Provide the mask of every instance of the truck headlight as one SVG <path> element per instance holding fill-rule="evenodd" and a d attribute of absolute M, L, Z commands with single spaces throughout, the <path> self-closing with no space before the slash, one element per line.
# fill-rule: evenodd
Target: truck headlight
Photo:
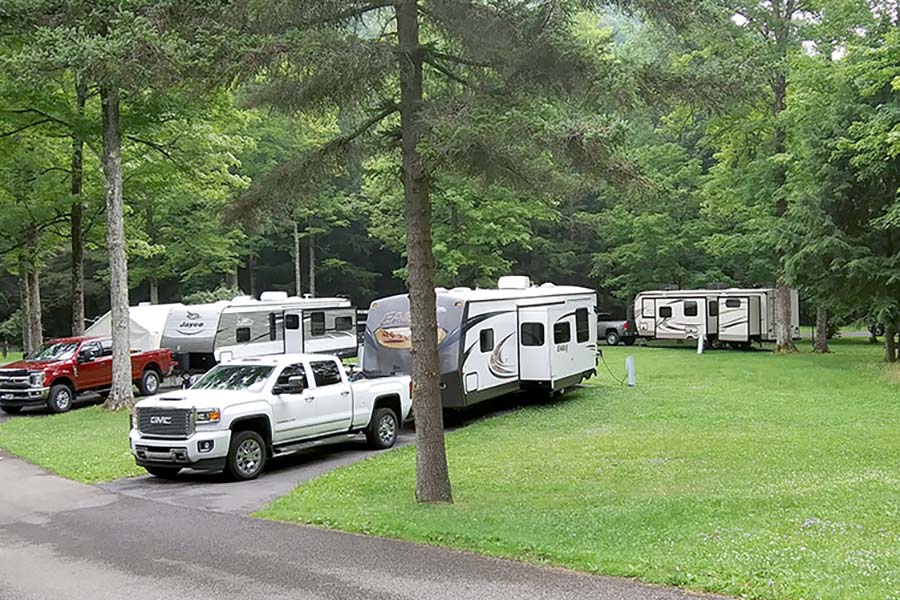
<path fill-rule="evenodd" d="M 44 372 L 34 372 L 30 374 L 30 385 L 33 387 L 43 387 L 44 381 Z"/>
<path fill-rule="evenodd" d="M 221 415 L 219 409 L 205 409 L 201 410 L 197 410 L 196 415 L 196 421 L 198 424 L 205 423 L 216 423 L 220 421 Z"/>
<path fill-rule="evenodd" d="M 136 407 L 131 414 L 130 421 L 131 429 L 134 430 L 138 429 L 139 420 L 138 419 L 138 410 Z"/>

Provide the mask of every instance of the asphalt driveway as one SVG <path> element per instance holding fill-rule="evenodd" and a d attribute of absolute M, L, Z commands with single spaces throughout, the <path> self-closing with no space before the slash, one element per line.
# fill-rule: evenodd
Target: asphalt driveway
<path fill-rule="evenodd" d="M 190 508 L 128 496 L 54 477 L 18 459 L 0 455 L 0 597 L 4 600 L 215 600 L 509 600 L 686 600 L 699 597 L 677 590 L 643 585 L 627 580 L 591 576 L 489 558 L 420 545 L 251 519 L 243 516 Z"/>

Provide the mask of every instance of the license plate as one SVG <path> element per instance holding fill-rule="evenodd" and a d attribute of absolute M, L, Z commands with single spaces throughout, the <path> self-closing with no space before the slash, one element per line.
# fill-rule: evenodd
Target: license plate
<path fill-rule="evenodd" d="M 14 399 L 14 395 L 12 394 L 3 394 L 1 395 L 0 396 L 0 400 L 10 400 Z"/>

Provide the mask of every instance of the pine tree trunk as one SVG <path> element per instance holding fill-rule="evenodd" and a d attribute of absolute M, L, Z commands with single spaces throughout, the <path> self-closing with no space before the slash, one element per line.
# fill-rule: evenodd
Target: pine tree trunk
<path fill-rule="evenodd" d="M 71 284 L 72 298 L 71 331 L 73 336 L 83 336 L 85 329 L 85 308 L 83 254 L 84 250 L 83 235 L 83 202 L 82 198 L 83 182 L 83 142 L 77 133 L 73 132 L 72 137 L 71 172 L 71 186 L 72 202 L 70 220 L 71 242 Z M 76 86 L 76 111 L 79 116 L 83 116 L 87 93 L 86 86 L 80 82 Z"/>
<path fill-rule="evenodd" d="M 133 405 L 129 307 L 127 262 L 124 229 L 124 210 L 122 170 L 119 91 L 113 84 L 105 83 L 100 87 L 102 110 L 103 147 L 103 165 L 107 223 L 107 241 L 110 275 L 111 336 L 112 340 L 112 388 L 104 406 L 109 410 L 119 410 Z"/>
<path fill-rule="evenodd" d="M 897 332 L 896 328 L 894 324 L 885 324 L 884 344 L 885 354 L 885 361 L 891 363 L 896 362 L 897 358 L 896 336 Z"/>
<path fill-rule="evenodd" d="M 399 0 L 395 3 L 399 46 L 399 66 L 401 90 L 401 116 L 402 160 L 408 264 L 408 276 L 412 345 L 413 404 L 416 422 L 416 499 L 420 502 L 453 502 L 444 439 L 442 402 L 440 390 L 435 292 L 435 269 L 431 233 L 431 212 L 428 175 L 418 150 L 421 105 L 423 96 L 422 75 L 422 49 L 419 44 L 418 17 L 418 2 L 414 0 Z"/>
<path fill-rule="evenodd" d="M 295 291 L 297 297 L 302 297 L 302 285 L 301 240 L 298 225 L 295 219 L 293 222 L 294 260 L 295 274 Z"/>
<path fill-rule="evenodd" d="M 236 267 L 226 274 L 225 286 L 231 289 L 239 289 L 239 271 L 238 267 Z"/>
<path fill-rule="evenodd" d="M 154 276 L 150 276 L 148 279 L 149 291 L 149 300 L 152 305 L 159 305 L 159 282 L 158 278 Z"/>
<path fill-rule="evenodd" d="M 798 350 L 793 340 L 792 328 L 791 291 L 782 278 L 779 278 L 776 285 L 775 298 L 775 323 L 776 345 L 775 352 L 783 354 L 796 353 Z"/>
<path fill-rule="evenodd" d="M 24 259 L 20 256 L 19 261 L 19 274 L 18 281 L 21 312 L 22 346 L 23 354 L 27 356 L 33 352 L 34 348 L 31 336 L 31 305 L 30 307 L 31 294 L 29 288 L 30 282 Z"/>
<path fill-rule="evenodd" d="M 315 237 L 312 232 L 311 225 L 311 218 L 308 224 L 308 246 L 309 275 L 308 280 L 309 292 L 312 297 L 316 297 L 316 266 Z"/>
<path fill-rule="evenodd" d="M 247 265 L 249 277 L 250 296 L 254 298 L 258 297 L 256 274 L 256 257 L 253 255 L 249 255 Z"/>
<path fill-rule="evenodd" d="M 822 354 L 830 352 L 828 344 L 828 312 L 825 305 L 819 304 L 817 308 L 816 326 L 814 348 L 814 353 Z"/>
<path fill-rule="evenodd" d="M 40 276 L 36 266 L 28 273 L 29 283 L 28 289 L 30 296 L 29 300 L 30 312 L 29 326 L 30 330 L 30 338 L 33 350 L 37 350 L 43 344 L 42 309 L 40 289 Z"/>

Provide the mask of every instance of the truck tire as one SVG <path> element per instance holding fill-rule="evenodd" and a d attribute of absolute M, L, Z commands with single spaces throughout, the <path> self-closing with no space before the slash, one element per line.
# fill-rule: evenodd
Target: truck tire
<path fill-rule="evenodd" d="M 141 396 L 151 396 L 157 393 L 159 390 L 161 378 L 158 372 L 152 368 L 148 368 L 144 372 L 137 386 Z"/>
<path fill-rule="evenodd" d="M 606 343 L 610 346 L 614 346 L 618 345 L 620 341 L 620 337 L 617 331 L 611 330 L 606 332 Z"/>
<path fill-rule="evenodd" d="M 397 438 L 399 426 L 398 419 L 394 411 L 388 408 L 379 408 L 374 411 L 371 422 L 366 430 L 366 438 L 371 449 L 380 450 L 391 448 L 395 445 Z"/>
<path fill-rule="evenodd" d="M 151 475 L 160 479 L 171 480 L 175 479 L 182 469 L 179 467 L 145 467 L 146 471 Z"/>
<path fill-rule="evenodd" d="M 265 465 L 267 452 L 265 443 L 261 435 L 254 431 L 247 430 L 232 433 L 228 455 L 227 455 L 225 472 L 229 479 L 237 481 L 245 481 L 255 479 L 262 471 Z"/>
<path fill-rule="evenodd" d="M 20 413 L 23 407 L 17 406 L 0 406 L 0 410 L 8 414 L 14 415 Z"/>
<path fill-rule="evenodd" d="M 75 396 L 74 391 L 67 384 L 55 384 L 50 389 L 48 396 L 47 405 L 50 411 L 54 413 L 63 413 L 70 410 Z"/>

